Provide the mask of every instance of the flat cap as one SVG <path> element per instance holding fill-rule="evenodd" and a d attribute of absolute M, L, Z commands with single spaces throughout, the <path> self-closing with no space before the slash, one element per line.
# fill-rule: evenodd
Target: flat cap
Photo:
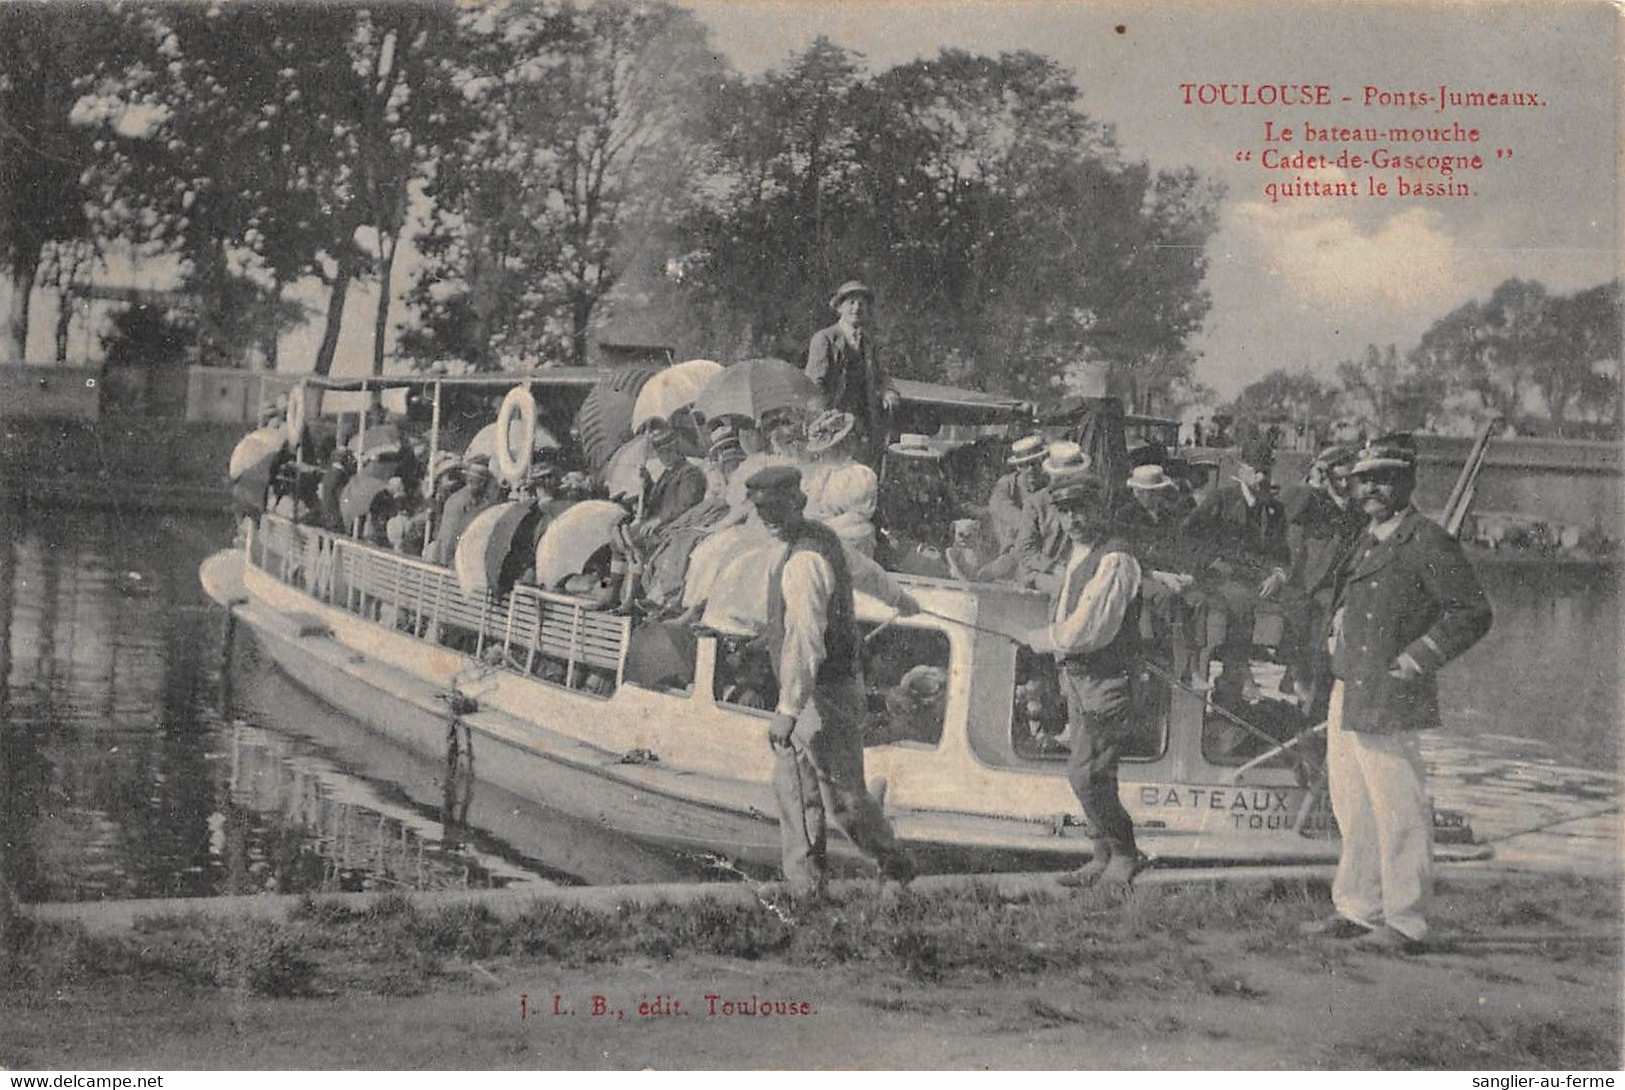
<path fill-rule="evenodd" d="M 792 465 L 773 465 L 759 470 L 746 480 L 745 484 L 748 494 L 791 489 L 799 489 L 802 478 L 801 470 Z"/>
<path fill-rule="evenodd" d="M 869 286 L 858 280 L 853 279 L 845 282 L 839 286 L 829 300 L 831 308 L 837 308 L 844 299 L 852 295 L 861 294 L 873 299 L 875 293 Z"/>

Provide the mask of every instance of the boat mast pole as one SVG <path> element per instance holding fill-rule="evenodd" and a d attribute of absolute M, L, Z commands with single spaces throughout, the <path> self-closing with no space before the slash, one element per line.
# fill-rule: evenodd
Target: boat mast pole
<path fill-rule="evenodd" d="M 441 399 L 442 383 L 437 379 L 433 384 L 433 396 L 429 456 L 428 490 L 425 499 L 427 506 L 427 517 L 423 538 L 426 549 L 428 541 L 433 540 L 434 524 L 434 502 L 437 468 L 438 441 L 441 418 Z"/>
<path fill-rule="evenodd" d="M 365 450 L 365 435 L 370 406 L 370 394 L 367 381 L 364 377 L 361 383 L 360 417 L 357 444 L 357 461 L 359 466 L 361 455 Z"/>
<path fill-rule="evenodd" d="M 305 465 L 303 458 L 305 427 L 305 420 L 308 416 L 308 406 L 309 392 L 307 384 L 302 378 L 299 382 L 300 395 L 299 399 L 301 420 L 299 433 L 294 437 L 296 472 L 294 488 L 293 519 L 296 523 L 300 521 L 300 498 L 303 486 Z M 263 391 L 263 381 L 261 385 Z"/>

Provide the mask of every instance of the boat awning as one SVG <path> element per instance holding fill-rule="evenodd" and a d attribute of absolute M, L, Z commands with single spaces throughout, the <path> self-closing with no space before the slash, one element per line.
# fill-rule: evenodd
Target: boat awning
<path fill-rule="evenodd" d="M 894 383 L 902 403 L 900 410 L 903 431 L 935 432 L 935 427 L 913 427 L 909 421 L 916 416 L 924 416 L 939 424 L 997 424 L 1020 420 L 1030 420 L 1035 412 L 1031 403 L 1016 398 L 929 382 L 898 378 Z"/>

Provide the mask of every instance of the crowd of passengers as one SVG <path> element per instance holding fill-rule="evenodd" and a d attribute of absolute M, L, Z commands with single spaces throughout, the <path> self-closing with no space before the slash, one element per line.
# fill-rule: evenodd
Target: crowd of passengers
<path fill-rule="evenodd" d="M 296 507 L 292 495 L 278 497 L 281 512 L 407 555 L 452 567 L 463 535 L 483 510 L 513 502 L 526 508 L 492 587 L 500 592 L 534 582 L 537 545 L 562 513 L 585 499 L 611 500 L 624 507 L 624 518 L 584 567 L 541 589 L 581 596 L 596 606 L 728 632 L 747 633 L 768 596 L 770 541 L 745 493 L 744 481 L 768 465 L 792 465 L 801 470 L 809 517 L 826 523 L 845 545 L 857 588 L 891 603 L 902 593 L 888 569 L 976 583 L 999 583 L 1052 593 L 1069 545 L 1048 495 L 1048 480 L 1089 470 L 1089 456 L 1074 443 L 1029 434 L 1009 445 L 1005 469 L 986 496 L 961 497 L 945 474 L 893 474 L 911 501 L 978 517 L 953 519 L 940 542 L 924 526 L 876 527 L 881 482 L 854 414 L 813 408 L 697 424 L 690 418 L 653 421 L 639 438 L 651 455 L 637 472 L 637 484 L 610 495 L 596 476 L 558 450 L 537 450 L 527 475 L 513 486 L 500 482 L 488 456 L 435 452 L 432 466 L 423 439 L 396 430 L 399 442 L 337 443 Z M 1333 447 L 1319 453 L 1304 481 L 1279 490 L 1269 479 L 1274 450 L 1267 435 L 1244 440 L 1233 470 L 1221 475 L 1218 459 L 1181 458 L 1155 442 L 1131 451 L 1112 521 L 1152 576 L 1145 581 L 1141 622 L 1144 645 L 1178 683 L 1213 691 L 1214 701 L 1238 708 L 1259 696 L 1249 661 L 1256 627 L 1264 627 L 1285 668 L 1280 693 L 1309 713 L 1323 700 L 1314 638 L 1331 603 L 1331 561 L 1361 521 L 1349 508 L 1344 478 L 1353 450 Z M 896 464 L 915 463 L 906 445 L 892 444 Z M 396 427 L 379 416 L 371 421 L 376 436 Z"/>

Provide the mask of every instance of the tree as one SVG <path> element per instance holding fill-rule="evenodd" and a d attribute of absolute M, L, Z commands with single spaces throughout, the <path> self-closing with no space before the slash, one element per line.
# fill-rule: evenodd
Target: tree
<path fill-rule="evenodd" d="M 1091 355 L 1114 363 L 1123 389 L 1143 408 L 1189 371 L 1184 341 L 1206 311 L 1201 250 L 1214 225 L 1215 193 L 1193 173 L 1168 176 L 1122 160 L 1109 129 L 1078 110 L 1079 91 L 1066 69 L 1030 51 L 984 56 L 953 49 L 864 79 L 856 57 L 821 39 L 781 69 L 730 89 L 713 200 L 696 222 L 684 279 L 700 309 L 717 314 L 718 340 L 743 340 L 746 352 L 797 355 L 824 314 L 827 291 L 847 276 L 862 275 L 878 288 L 889 366 L 897 374 L 1046 397 L 1059 393 L 1067 367 Z"/>
<path fill-rule="evenodd" d="M 1363 424 L 1371 431 L 1415 430 L 1424 427 L 1438 412 L 1444 401 L 1447 385 L 1427 349 L 1418 349 L 1403 357 L 1391 343 L 1384 348 L 1369 344 L 1360 359 L 1342 361 L 1337 366 L 1337 377 L 1343 391 L 1335 406 L 1335 414 Z"/>
<path fill-rule="evenodd" d="M 1250 384 L 1241 391 L 1230 407 L 1230 411 L 1236 418 L 1261 423 L 1284 421 L 1322 426 L 1331 422 L 1337 413 L 1338 391 L 1310 373 L 1277 370 Z"/>
<path fill-rule="evenodd" d="M 722 76 L 701 24 L 688 12 L 668 3 L 634 4 L 617 0 L 581 7 L 544 8 L 537 0 L 518 0 L 494 12 L 465 16 L 462 93 L 470 123 L 449 153 L 439 158 L 429 187 L 437 208 L 421 248 L 431 262 L 412 294 L 428 328 L 412 341 L 419 351 L 448 352 L 490 367 L 505 357 L 562 359 L 585 364 L 594 315 L 619 280 L 638 238 L 681 216 L 708 145 L 703 133 L 707 99 Z"/>
<path fill-rule="evenodd" d="M 50 5 L 39 3 L 0 4 L 0 153 L 0 259 L 9 291 L 9 306 L 0 336 L 0 358 L 24 359 L 32 291 L 47 247 L 57 242 L 70 246 L 91 236 L 87 189 L 81 179 L 97 155 L 95 123 L 79 109 L 100 75 L 116 73 L 122 65 L 120 17 L 99 5 Z"/>

